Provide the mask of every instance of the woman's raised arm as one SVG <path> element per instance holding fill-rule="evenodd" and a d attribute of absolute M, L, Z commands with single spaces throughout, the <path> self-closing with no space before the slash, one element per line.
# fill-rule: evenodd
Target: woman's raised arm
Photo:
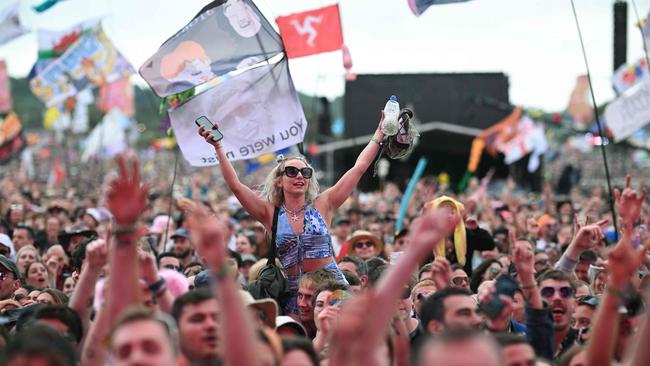
<path fill-rule="evenodd" d="M 326 215 L 340 207 L 350 195 L 367 169 L 370 167 L 380 149 L 380 144 L 384 137 L 384 135 L 380 128 L 383 117 L 383 112 L 378 126 L 371 140 L 358 157 L 354 166 L 343 175 L 335 185 L 321 194 L 320 200 L 323 200 L 325 204 Z"/>
<path fill-rule="evenodd" d="M 221 143 L 212 141 L 212 133 L 203 127 L 199 127 L 199 134 L 210 144 L 214 146 L 219 163 L 221 172 L 229 188 L 237 198 L 244 208 L 255 220 L 259 221 L 266 226 L 270 227 L 271 219 L 273 213 L 273 209 L 270 204 L 259 197 L 257 193 L 242 183 L 240 181 L 233 167 L 222 148 Z"/>

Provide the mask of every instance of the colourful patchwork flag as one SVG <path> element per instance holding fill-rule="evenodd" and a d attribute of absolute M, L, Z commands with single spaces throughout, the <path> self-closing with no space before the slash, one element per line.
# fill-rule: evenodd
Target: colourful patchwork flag
<path fill-rule="evenodd" d="M 275 18 L 289 58 L 294 58 L 312 55 L 320 53 L 333 51 L 341 49 L 343 45 L 343 39 L 338 4 L 317 9 Z"/>
<path fill-rule="evenodd" d="M 26 140 L 23 131 L 21 122 L 16 113 L 10 112 L 4 119 L 0 118 L 0 164 L 6 163 L 19 153 L 26 145 Z"/>
<path fill-rule="evenodd" d="M 130 76 L 134 71 L 128 62 L 113 45 L 103 31 L 97 30 L 83 36 L 66 51 L 63 55 L 49 65 L 29 82 L 33 93 L 49 106 L 60 104 L 67 98 L 76 94 L 87 87 L 100 86 Z"/>
<path fill-rule="evenodd" d="M 146 61 L 139 69 L 140 74 L 158 96 L 163 97 L 179 93 L 208 82 L 235 70 L 243 69 L 255 63 L 266 61 L 283 52 L 282 40 L 251 0 L 216 0 L 207 5 L 184 27 L 164 43 L 157 52 Z"/>

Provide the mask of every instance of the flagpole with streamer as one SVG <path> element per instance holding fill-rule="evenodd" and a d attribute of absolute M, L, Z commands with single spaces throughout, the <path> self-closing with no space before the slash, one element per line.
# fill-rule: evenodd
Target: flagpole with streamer
<path fill-rule="evenodd" d="M 402 231 L 403 221 L 405 216 L 407 212 L 409 202 L 418 181 L 424 172 L 425 169 L 428 162 L 425 157 L 421 157 L 407 186 L 407 188 L 402 198 L 400 209 L 396 224 L 396 232 Z"/>
<path fill-rule="evenodd" d="M 609 169 L 604 142 L 604 138 L 602 126 L 600 119 L 597 102 L 596 101 L 588 62 L 585 47 L 579 22 L 574 2 L 574 0 L 571 0 L 572 9 L 581 47 L 586 70 L 588 83 L 594 108 L 594 112 L 600 140 L 600 144 L 606 177 L 607 182 L 610 208 L 612 215 L 612 220 L 614 228 L 614 235 L 615 241 L 618 241 L 618 234 L 617 217 L 616 213 Z"/>

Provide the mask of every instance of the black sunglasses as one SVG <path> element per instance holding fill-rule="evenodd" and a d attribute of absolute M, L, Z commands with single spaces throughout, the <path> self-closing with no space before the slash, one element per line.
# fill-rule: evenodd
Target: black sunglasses
<path fill-rule="evenodd" d="M 308 179 L 312 177 L 313 173 L 313 169 L 308 167 L 300 168 L 300 169 L 296 167 L 290 166 L 288 166 L 284 168 L 283 173 L 288 177 L 293 178 L 297 177 L 298 173 L 300 173 L 304 178 Z"/>
<path fill-rule="evenodd" d="M 556 288 L 552 287 L 543 287 L 540 291 L 541 296 L 545 298 L 549 298 L 553 297 L 556 291 L 556 290 L 559 291 L 560 297 L 564 298 L 565 299 L 572 297 L 574 293 L 574 291 L 571 287 L 565 286 L 557 289 Z"/>
<path fill-rule="evenodd" d="M 357 249 L 373 247 L 374 245 L 375 244 L 371 241 L 359 241 L 354 244 L 354 248 Z"/>

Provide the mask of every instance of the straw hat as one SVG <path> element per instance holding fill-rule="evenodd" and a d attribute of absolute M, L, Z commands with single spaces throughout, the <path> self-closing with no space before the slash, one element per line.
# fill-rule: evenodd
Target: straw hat
<path fill-rule="evenodd" d="M 364 230 L 356 230 L 353 234 L 349 241 L 349 245 L 352 250 L 355 251 L 354 246 L 356 242 L 363 240 L 368 240 L 372 241 L 375 249 L 375 256 L 379 255 L 382 250 L 382 244 L 381 240 L 374 235 L 368 231 Z"/>
<path fill-rule="evenodd" d="M 278 316 L 278 310 L 279 308 L 275 300 L 268 298 L 257 300 L 255 300 L 251 294 L 247 291 L 243 290 L 239 290 L 240 295 L 243 302 L 245 306 L 252 308 L 263 313 L 264 315 L 264 324 L 270 328 L 270 329 L 275 330 L 276 326 L 276 319 Z"/>

